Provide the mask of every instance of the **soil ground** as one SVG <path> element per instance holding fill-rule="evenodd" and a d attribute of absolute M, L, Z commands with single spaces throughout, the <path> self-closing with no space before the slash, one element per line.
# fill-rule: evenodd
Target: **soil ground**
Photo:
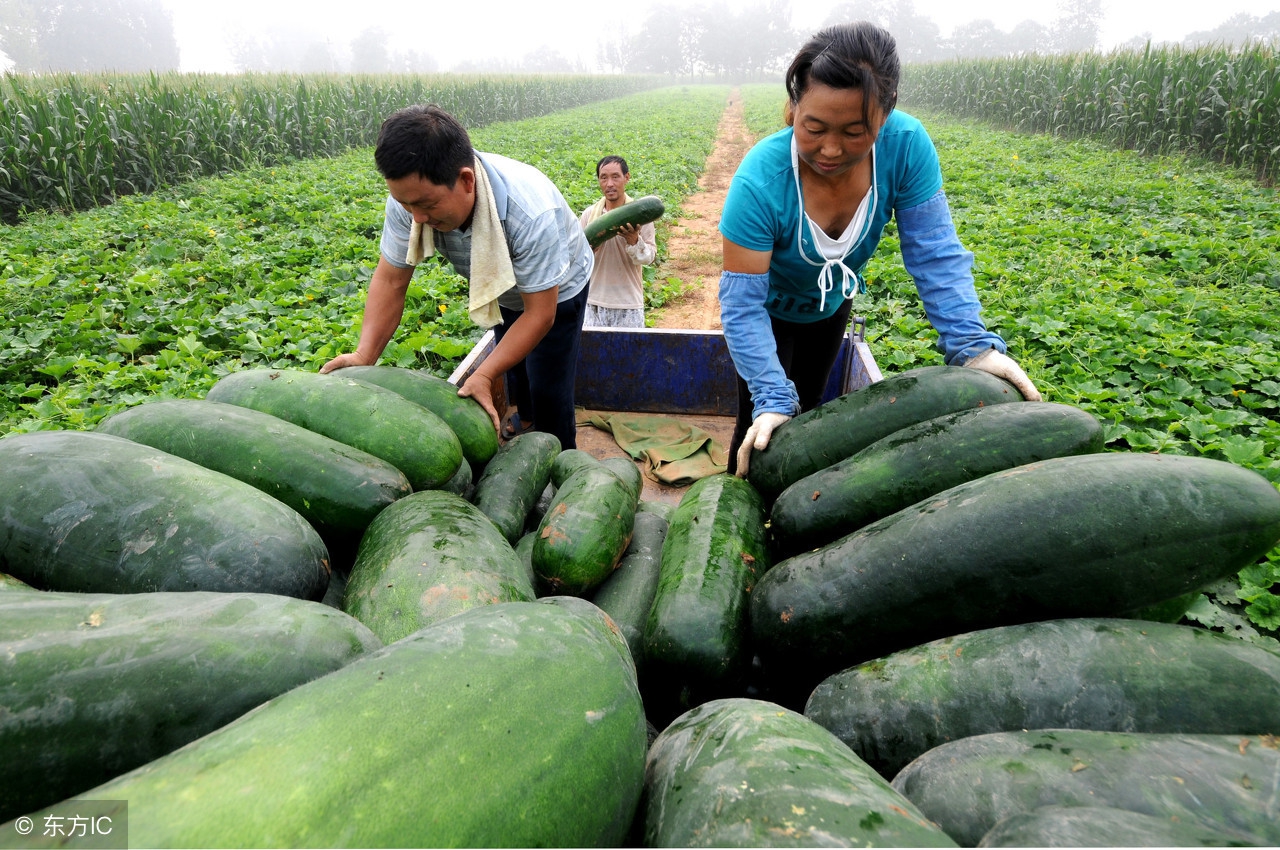
<path fill-rule="evenodd" d="M 735 89 L 730 94 L 718 128 L 716 142 L 698 184 L 699 190 L 680 204 L 685 215 L 672 224 L 667 243 L 667 257 L 658 269 L 660 277 L 681 279 L 689 288 L 688 292 L 653 312 L 655 327 L 705 330 L 720 329 L 717 291 L 722 262 L 721 240 L 717 224 L 730 181 L 738 165 L 753 141 L 746 127 L 739 92 Z"/>

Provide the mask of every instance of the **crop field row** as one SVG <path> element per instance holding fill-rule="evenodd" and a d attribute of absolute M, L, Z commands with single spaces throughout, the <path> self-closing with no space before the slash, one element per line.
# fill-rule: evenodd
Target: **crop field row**
<path fill-rule="evenodd" d="M 75 216 L 37 215 L 0 233 L 0 310 L 8 319 L 0 334 L 0 431 L 90 427 L 107 413 L 157 394 L 184 397 L 201 395 L 222 373 L 253 365 L 317 367 L 336 352 L 355 347 L 366 284 L 376 262 L 385 190 L 367 147 L 338 157 L 248 170 L 226 177 L 195 181 L 154 194 L 133 196 Z M 633 193 L 661 195 L 673 215 L 695 186 L 712 144 L 727 88 L 703 87 L 647 92 L 538 119 L 489 125 L 472 133 L 476 147 L 535 163 L 554 179 L 576 209 L 598 197 L 593 166 L 604 153 L 621 153 L 631 164 Z M 467 317 L 463 282 L 445 266 L 434 262 L 419 270 L 410 291 L 402 333 L 385 352 L 383 361 L 448 373 L 480 334 Z"/>
<path fill-rule="evenodd" d="M 1274 46 L 1258 43 L 1238 48 L 1204 46 L 1195 48 L 1165 47 L 1105 54 L 1031 55 L 1015 58 L 968 60 L 909 67 L 903 77 L 903 100 L 1026 132 L 1045 132 L 1066 137 L 1088 137 L 1145 153 L 1176 154 L 1187 152 L 1252 171 L 1257 177 L 1274 185 L 1280 177 L 1280 56 Z"/>
<path fill-rule="evenodd" d="M 1048 400 L 1080 406 L 1104 422 L 1110 448 L 1208 456 L 1240 464 L 1280 483 L 1280 330 L 1280 201 L 1248 173 L 1180 156 L 1142 156 L 1097 142 L 1004 132 L 903 104 L 926 122 L 939 148 L 952 207 L 963 241 L 976 255 L 977 284 L 988 324 L 999 331 Z M 250 365 L 315 368 L 335 352 L 354 346 L 367 281 L 376 256 L 384 191 L 366 148 L 330 159 L 255 169 L 134 197 L 72 217 L 40 216 L 0 231 L 0 313 L 0 433 L 56 428 L 88 429 L 108 413 L 156 396 L 199 397 L 222 375 Z M 693 86 L 645 92 L 520 122 L 490 124 L 474 133 L 477 147 L 529 161 L 550 174 L 577 209 L 594 199 L 593 163 L 604 153 L 621 153 L 631 163 L 633 194 L 659 194 L 675 216 L 706 160 L 728 88 Z M 867 269 L 869 292 L 855 301 L 855 312 L 867 317 L 872 350 L 886 373 L 942 361 L 899 256 L 891 224 L 884 246 Z M 447 373 L 479 335 L 467 321 L 459 279 L 442 265 L 416 274 L 402 329 L 382 361 Z M 1280 551 L 1240 575 L 1237 591 L 1254 625 L 1280 627 L 1280 608 L 1270 590 L 1280 576 Z M 781 86 L 751 86 L 742 90 L 750 130 L 758 135 L 781 127 Z M 660 261 L 650 289 L 666 286 Z"/>
<path fill-rule="evenodd" d="M 123 195 L 147 192 L 191 178 L 225 173 L 254 165 L 275 165 L 292 159 L 331 155 L 374 143 L 381 118 L 404 103 L 437 102 L 472 127 L 547 114 L 657 86 L 659 78 L 638 76 L 479 76 L 475 77 L 390 75 L 340 76 L 267 74 L 222 75 L 59 75 L 36 77 L 5 76 L 0 83 L 0 221 L 15 222 L 20 213 L 42 209 L 83 210 Z"/>

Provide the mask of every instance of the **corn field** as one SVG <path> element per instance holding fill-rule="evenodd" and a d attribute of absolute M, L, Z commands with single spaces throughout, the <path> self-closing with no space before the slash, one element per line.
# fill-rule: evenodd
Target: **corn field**
<path fill-rule="evenodd" d="M 654 87 L 662 78 L 637 76 L 460 76 L 176 75 L 58 75 L 35 77 L 7 75 L 0 80 L 0 221 L 13 224 L 23 213 L 39 210 L 80 210 L 196 177 L 224 173 L 252 165 L 269 165 L 292 159 L 332 155 L 357 146 L 372 145 L 382 119 L 400 106 L 433 101 L 454 114 L 468 127 L 537 116 Z"/>
<path fill-rule="evenodd" d="M 1280 176 L 1280 64 L 1275 47 L 1256 45 L 1235 49 L 1216 47 L 1187 48 L 1171 47 L 1060 56 L 1032 55 L 1016 58 L 969 60 L 910 66 L 905 73 L 900 95 L 904 106 L 920 105 L 1026 132 L 1044 132 L 1066 137 L 1091 136 L 1119 146 L 1151 154 L 1189 153 L 1248 170 L 1264 183 L 1275 184 Z"/>

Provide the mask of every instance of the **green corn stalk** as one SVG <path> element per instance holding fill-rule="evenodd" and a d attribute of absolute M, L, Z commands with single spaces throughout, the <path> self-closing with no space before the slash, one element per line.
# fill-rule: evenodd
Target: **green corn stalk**
<path fill-rule="evenodd" d="M 148 192 L 196 177 L 224 173 L 254 165 L 272 165 L 296 159 L 334 155 L 351 148 L 372 145 L 384 116 L 412 103 L 433 102 L 454 113 L 469 128 L 563 110 L 656 87 L 664 81 L 656 76 L 563 76 L 327 75 L 264 74 L 222 75 L 151 73 L 136 75 L 5 75 L 0 81 L 0 220 L 11 224 L 31 210 L 82 210 L 127 194 Z"/>
<path fill-rule="evenodd" d="M 907 67 L 901 88 L 903 106 L 916 104 L 1026 132 L 1098 138 L 1114 145 L 1151 154 L 1190 154 L 1250 170 L 1261 181 L 1274 184 L 1280 173 L 1280 65 L 1275 48 L 1261 43 L 1238 47 L 1146 47 L 1140 51 L 1059 55 L 1032 55 L 1003 59 L 960 60 Z"/>

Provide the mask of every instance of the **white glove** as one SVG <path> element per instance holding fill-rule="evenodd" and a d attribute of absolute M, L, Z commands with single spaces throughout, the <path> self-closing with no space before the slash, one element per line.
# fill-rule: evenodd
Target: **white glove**
<path fill-rule="evenodd" d="M 1014 385 L 1026 401 L 1041 401 L 1042 397 L 1022 368 L 1012 359 L 992 347 L 967 361 L 963 366 L 976 368 L 1001 378 Z"/>
<path fill-rule="evenodd" d="M 757 417 L 746 433 L 736 456 L 736 476 L 742 478 L 747 475 L 751 450 L 763 451 L 768 445 L 771 437 L 776 428 L 788 421 L 793 417 L 783 414 L 770 412 L 764 412 Z"/>

